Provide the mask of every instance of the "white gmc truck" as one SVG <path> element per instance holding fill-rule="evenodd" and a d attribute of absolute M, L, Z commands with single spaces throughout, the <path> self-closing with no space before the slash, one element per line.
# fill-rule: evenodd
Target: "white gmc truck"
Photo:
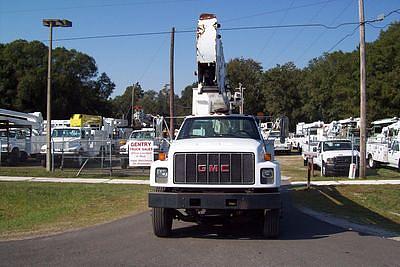
<path fill-rule="evenodd" d="M 225 73 L 221 38 L 217 30 L 219 25 L 214 14 L 202 14 L 199 20 L 197 36 L 198 87 L 193 89 L 193 115 L 186 117 L 175 139 L 171 144 L 166 158 L 160 156 L 160 160 L 154 162 L 151 167 L 150 180 L 150 186 L 154 189 L 149 194 L 149 205 L 152 209 L 152 219 L 154 234 L 159 237 L 166 237 L 170 235 L 174 219 L 192 222 L 201 222 L 210 218 L 220 217 L 228 220 L 238 216 L 246 216 L 262 223 L 262 233 L 267 237 L 277 237 L 279 233 L 279 224 L 281 205 L 280 187 L 281 179 L 279 164 L 273 160 L 267 150 L 255 119 L 251 116 L 230 114 L 230 109 L 232 105 L 230 92 L 226 89 L 224 81 Z"/>

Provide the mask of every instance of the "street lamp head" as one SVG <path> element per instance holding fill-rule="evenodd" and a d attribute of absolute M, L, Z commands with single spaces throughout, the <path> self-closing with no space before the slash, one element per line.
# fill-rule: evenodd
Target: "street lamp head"
<path fill-rule="evenodd" d="M 50 26 L 55 27 L 72 27 L 72 22 L 68 20 L 64 19 L 43 19 L 43 26 L 50 27 Z"/>

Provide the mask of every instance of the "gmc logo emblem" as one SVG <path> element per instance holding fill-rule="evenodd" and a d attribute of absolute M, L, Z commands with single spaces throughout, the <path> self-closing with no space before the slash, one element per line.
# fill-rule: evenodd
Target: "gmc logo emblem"
<path fill-rule="evenodd" d="M 226 173 L 230 171 L 230 167 L 229 164 L 223 164 L 221 165 L 209 165 L 208 168 L 208 172 L 211 173 L 218 173 L 219 171 L 219 169 L 222 173 Z M 199 173 L 205 173 L 207 170 L 207 165 L 198 165 L 197 169 Z"/>

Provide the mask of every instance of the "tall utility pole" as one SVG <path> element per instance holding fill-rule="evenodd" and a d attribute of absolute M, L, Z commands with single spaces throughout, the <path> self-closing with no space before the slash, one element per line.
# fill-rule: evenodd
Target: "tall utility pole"
<path fill-rule="evenodd" d="M 72 22 L 67 20 L 53 19 L 42 19 L 43 26 L 49 27 L 50 32 L 49 35 L 49 41 L 48 60 L 48 64 L 47 87 L 47 119 L 46 117 L 47 123 L 47 131 L 46 144 L 47 142 L 46 151 L 46 171 L 52 171 L 52 159 L 51 155 L 52 151 L 51 140 L 51 77 L 52 55 L 52 37 L 53 27 L 72 27 Z"/>
<path fill-rule="evenodd" d="M 133 129 L 134 125 L 134 97 L 135 89 L 135 85 L 132 85 L 132 89 L 131 104 L 131 126 Z"/>
<path fill-rule="evenodd" d="M 363 0 L 359 0 L 359 10 L 360 32 L 360 165 L 359 178 L 365 178 L 366 174 L 366 75 L 365 42 L 365 30 L 364 9 L 364 5 Z"/>
<path fill-rule="evenodd" d="M 173 26 L 171 33 L 171 38 L 170 57 L 170 136 L 172 140 L 174 136 L 174 88 L 174 41 L 175 29 Z"/>

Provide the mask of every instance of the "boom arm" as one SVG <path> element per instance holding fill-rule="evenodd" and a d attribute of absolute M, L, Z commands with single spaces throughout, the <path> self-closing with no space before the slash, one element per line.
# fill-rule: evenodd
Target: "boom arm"
<path fill-rule="evenodd" d="M 216 16 L 212 14 L 201 14 L 199 20 L 197 30 L 196 47 L 197 51 L 198 79 L 198 87 L 193 89 L 193 96 L 192 113 L 195 115 L 205 115 L 217 112 L 230 113 L 230 91 L 226 89 L 225 80 L 225 63 L 221 38 L 218 29 L 220 26 L 217 21 Z"/>

